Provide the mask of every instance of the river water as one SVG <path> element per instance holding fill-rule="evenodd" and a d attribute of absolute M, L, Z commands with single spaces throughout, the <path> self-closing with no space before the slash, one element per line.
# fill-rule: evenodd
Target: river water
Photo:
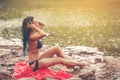
<path fill-rule="evenodd" d="M 113 25 L 119 25 L 120 23 L 120 13 L 119 15 L 120 11 L 119 8 L 113 9 L 109 8 L 105 8 L 99 9 L 97 10 L 93 8 L 89 8 L 85 9 L 77 7 L 66 8 L 60 7 L 55 7 L 50 8 L 44 8 L 32 10 L 27 11 L 23 12 L 23 16 L 19 19 L 5 20 L 0 20 L 0 27 L 9 27 L 13 26 L 17 27 L 21 25 L 22 21 L 22 19 L 26 17 L 27 16 L 34 16 L 35 18 L 35 19 L 39 20 L 44 23 L 47 25 L 45 26 L 71 26 L 69 27 L 76 26 L 87 27 L 95 25 L 98 26 L 96 25 L 108 26 L 110 22 L 112 26 Z"/>
<path fill-rule="evenodd" d="M 44 23 L 45 23 L 47 29 L 46 30 L 47 32 L 51 32 L 49 33 L 53 35 L 52 36 L 47 38 L 44 42 L 46 44 L 52 45 L 56 45 L 56 44 L 61 46 L 74 45 L 83 45 L 97 47 L 103 51 L 108 54 L 119 55 L 120 51 L 119 49 L 120 47 L 120 31 L 120 26 L 119 28 L 120 22 L 120 11 L 119 7 L 114 8 L 110 7 L 94 8 L 89 8 L 71 7 L 49 7 L 51 8 L 46 7 L 48 8 L 33 9 L 35 10 L 24 11 L 22 17 L 9 20 L 0 20 L 0 25 L 1 29 L 5 27 L 19 27 L 22 25 L 22 21 L 25 17 L 30 16 L 34 16 L 35 18 L 36 19 Z M 83 27 L 84 27 L 84 29 L 80 28 Z"/>

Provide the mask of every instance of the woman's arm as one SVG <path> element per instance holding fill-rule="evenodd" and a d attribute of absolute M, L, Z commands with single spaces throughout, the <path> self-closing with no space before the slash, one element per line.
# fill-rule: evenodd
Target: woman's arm
<path fill-rule="evenodd" d="M 33 24 L 28 25 L 33 29 L 31 30 L 33 30 L 35 31 L 31 33 L 30 36 L 30 40 L 38 40 L 46 36 L 46 33 L 42 30 Z"/>
<path fill-rule="evenodd" d="M 34 21 L 33 24 L 34 24 L 41 29 L 46 25 L 44 24 L 43 23 L 38 21 Z"/>
<path fill-rule="evenodd" d="M 46 25 L 40 22 L 37 23 L 41 26 L 42 29 L 44 26 Z"/>

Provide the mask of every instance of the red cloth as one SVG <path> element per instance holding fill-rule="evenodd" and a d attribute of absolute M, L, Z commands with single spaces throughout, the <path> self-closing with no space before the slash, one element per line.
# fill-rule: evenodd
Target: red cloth
<path fill-rule="evenodd" d="M 48 68 L 42 70 L 38 70 L 34 72 L 33 71 L 33 67 L 32 69 L 29 65 L 29 63 L 25 62 L 20 62 L 16 63 L 13 76 L 16 80 L 17 79 L 31 77 L 35 78 L 37 80 L 41 80 L 45 78 L 52 77 L 50 78 L 55 78 L 59 80 L 64 80 L 69 78 L 73 76 L 72 75 L 62 70 L 56 71 L 52 71 Z"/>

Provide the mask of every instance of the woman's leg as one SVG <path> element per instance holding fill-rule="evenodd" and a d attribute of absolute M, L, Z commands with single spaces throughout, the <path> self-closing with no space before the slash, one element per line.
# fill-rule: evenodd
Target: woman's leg
<path fill-rule="evenodd" d="M 54 57 L 56 58 L 44 58 L 39 60 L 39 69 L 43 69 L 54 65 L 56 64 L 60 64 L 64 65 L 68 67 L 81 66 L 79 67 L 83 66 L 81 67 L 88 65 L 88 63 L 86 62 L 76 62 L 62 58 L 58 57 Z M 34 66 L 33 65 L 33 67 L 34 67 Z"/>
<path fill-rule="evenodd" d="M 53 47 L 52 47 L 45 51 L 41 53 L 40 52 L 40 57 L 43 58 L 50 58 L 54 56 L 52 55 L 57 55 L 57 57 L 65 58 L 64 57 L 63 53 L 60 47 L 56 46 L 55 46 Z"/>

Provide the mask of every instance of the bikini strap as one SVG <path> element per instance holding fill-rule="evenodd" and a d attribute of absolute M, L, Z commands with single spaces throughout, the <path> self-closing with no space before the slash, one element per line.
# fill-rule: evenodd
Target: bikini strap
<path fill-rule="evenodd" d="M 38 60 L 34 61 L 36 62 L 35 67 L 33 70 L 35 72 L 38 68 Z"/>
<path fill-rule="evenodd" d="M 33 69 L 34 73 L 38 68 L 38 63 L 39 65 L 38 61 L 40 58 L 32 62 L 29 62 L 29 66 L 31 66 L 34 62 L 35 64 L 35 68 Z"/>
<path fill-rule="evenodd" d="M 33 62 L 29 62 L 29 66 L 30 66 L 34 63 L 36 62 L 34 60 Z"/>

